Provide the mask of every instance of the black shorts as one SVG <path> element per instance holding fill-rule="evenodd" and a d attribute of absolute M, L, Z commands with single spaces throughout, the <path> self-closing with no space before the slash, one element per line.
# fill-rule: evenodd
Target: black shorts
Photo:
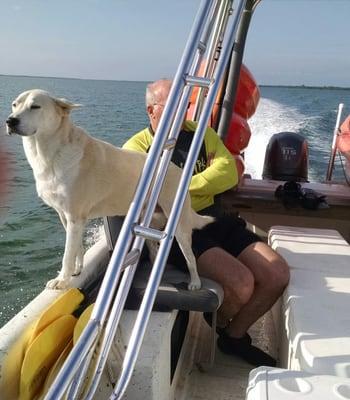
<path fill-rule="evenodd" d="M 238 257 L 241 252 L 251 244 L 263 241 L 260 237 L 246 228 L 246 222 L 241 218 L 237 216 L 222 215 L 216 219 L 216 221 L 199 230 L 194 230 L 192 236 L 192 247 L 195 257 L 197 258 L 208 249 L 215 247 L 220 247 L 235 257 Z M 174 243 L 170 252 L 168 260 L 168 263 L 175 265 L 182 269 L 188 269 L 181 251 L 175 239 Z"/>

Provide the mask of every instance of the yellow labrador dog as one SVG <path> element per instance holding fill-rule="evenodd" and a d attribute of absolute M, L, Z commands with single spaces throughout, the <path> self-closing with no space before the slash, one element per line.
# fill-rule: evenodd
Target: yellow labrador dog
<path fill-rule="evenodd" d="M 79 105 L 73 104 L 64 99 L 55 98 L 45 91 L 35 89 L 20 94 L 12 105 L 12 112 L 6 121 L 8 134 L 17 134 L 22 136 L 25 153 L 34 174 L 38 195 L 50 206 L 56 210 L 66 231 L 66 240 L 61 272 L 57 277 L 47 283 L 47 287 L 57 289 L 66 288 L 72 275 L 79 274 L 83 265 L 83 248 L 82 243 L 83 231 L 88 219 L 111 215 L 126 215 L 145 161 L 146 154 L 126 150 L 115 147 L 108 143 L 92 138 L 81 128 L 74 125 L 69 117 L 70 111 Z M 192 210 L 189 195 L 187 196 L 175 236 L 187 262 L 191 279 L 189 289 L 196 289 L 200 287 L 200 280 L 197 272 L 195 259 L 191 247 L 191 235 L 193 229 L 200 228 L 213 221 L 211 217 L 200 216 Z M 164 217 L 168 217 L 182 171 L 172 163 L 167 176 L 158 203 Z"/>

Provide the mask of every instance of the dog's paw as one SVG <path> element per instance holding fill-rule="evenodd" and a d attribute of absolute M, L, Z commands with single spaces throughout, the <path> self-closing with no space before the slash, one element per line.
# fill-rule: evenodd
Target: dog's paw
<path fill-rule="evenodd" d="M 63 279 L 59 277 L 57 277 L 47 282 L 46 287 L 47 288 L 56 290 L 65 289 L 69 287 L 68 282 L 70 281 L 67 279 Z"/>
<path fill-rule="evenodd" d="M 195 278 L 191 278 L 191 280 L 188 285 L 188 290 L 199 290 L 201 287 L 201 281 L 199 277 Z"/>
<path fill-rule="evenodd" d="M 78 253 L 76 257 L 74 270 L 72 275 L 75 276 L 80 275 L 81 272 L 83 267 L 84 254 L 84 250 L 82 246 L 81 246 Z"/>
<path fill-rule="evenodd" d="M 72 275 L 75 276 L 80 275 L 81 271 L 82 271 L 83 265 L 81 264 L 77 264 L 75 267 L 74 271 Z"/>

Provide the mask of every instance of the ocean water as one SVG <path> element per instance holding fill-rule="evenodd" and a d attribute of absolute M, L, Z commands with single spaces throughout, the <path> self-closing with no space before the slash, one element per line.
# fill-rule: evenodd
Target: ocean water
<path fill-rule="evenodd" d="M 20 92 L 33 88 L 40 88 L 83 105 L 71 114 L 75 123 L 85 128 L 91 135 L 119 146 L 135 132 L 143 128 L 147 123 L 144 102 L 146 82 L 102 81 L 70 79 L 42 78 L 0 76 L 0 144 L 10 156 L 11 179 L 9 183 L 7 199 L 0 199 L 0 327 L 6 322 L 44 288 L 46 281 L 54 277 L 59 269 L 63 253 L 65 234 L 56 212 L 46 205 L 37 197 L 32 172 L 24 154 L 20 137 L 4 135 L 3 123 L 10 112 L 11 102 Z M 325 177 L 338 106 L 341 101 L 345 104 L 344 116 L 350 112 L 350 89 L 337 89 L 293 87 L 262 87 L 260 103 L 255 114 L 249 121 L 252 132 L 252 137 L 246 153 L 246 172 L 257 178 L 261 176 L 264 158 L 264 150 L 272 134 L 284 131 L 293 131 L 305 135 L 309 144 L 309 180 L 321 180 Z M 86 248 L 90 247 L 99 236 L 101 220 L 90 221 L 84 240 Z M 343 179 L 341 166 L 337 160 L 335 176 L 339 181 Z"/>

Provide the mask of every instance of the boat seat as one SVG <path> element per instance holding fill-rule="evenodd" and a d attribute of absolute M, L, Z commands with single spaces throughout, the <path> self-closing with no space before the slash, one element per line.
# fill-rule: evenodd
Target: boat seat
<path fill-rule="evenodd" d="M 350 378 L 350 315 L 349 311 L 350 283 L 350 246 L 338 232 L 334 230 L 302 228 L 282 226 L 274 226 L 269 233 L 269 242 L 273 249 L 283 256 L 290 266 L 291 278 L 282 300 L 282 326 L 281 335 L 282 339 L 280 348 L 281 364 L 284 368 L 306 371 L 313 374 L 322 374 Z"/>
<path fill-rule="evenodd" d="M 193 291 L 187 289 L 190 278 L 189 273 L 184 271 L 180 270 L 175 266 L 167 264 L 158 290 L 153 309 L 153 311 L 161 311 L 170 313 L 173 310 L 179 310 L 180 313 L 187 313 L 191 311 L 205 312 L 212 313 L 211 342 L 210 357 L 208 362 L 201 367 L 210 369 L 214 364 L 216 343 L 216 329 L 217 311 L 222 303 L 224 295 L 223 288 L 217 283 L 209 279 L 201 278 L 201 289 Z M 126 303 L 126 308 L 130 310 L 139 309 L 148 282 L 148 278 L 151 271 L 151 262 L 146 258 L 141 256 Z M 104 217 L 104 225 L 107 242 L 110 249 L 112 251 L 122 226 L 124 217 Z M 176 319 L 173 326 L 177 333 L 172 335 L 172 349 L 181 348 L 181 343 L 182 332 L 186 332 L 188 319 L 184 319 L 181 328 L 175 328 L 176 324 Z"/>
<path fill-rule="evenodd" d="M 188 290 L 187 286 L 189 282 L 189 274 L 176 268 L 176 266 L 168 264 L 164 272 L 161 283 L 159 287 L 155 303 L 154 310 L 161 311 L 169 311 L 175 309 L 179 310 L 209 312 L 215 312 L 220 306 L 223 300 L 223 290 L 221 286 L 212 280 L 201 278 L 202 286 L 200 290 L 192 291 Z M 141 260 L 136 273 L 126 306 L 131 309 L 137 309 L 142 299 L 148 280 L 151 269 L 150 261 L 148 260 Z M 105 231 L 108 244 L 111 250 L 113 249 L 123 222 L 123 217 L 106 217 L 104 220 Z"/>
<path fill-rule="evenodd" d="M 253 369 L 250 373 L 246 393 L 246 400 L 311 400 L 315 399 L 324 400 L 332 400 L 349 399 L 350 387 L 350 380 L 329 375 L 322 375 L 312 374 L 302 371 L 295 371 L 277 368 L 267 367 L 263 366 L 258 368 Z"/>

